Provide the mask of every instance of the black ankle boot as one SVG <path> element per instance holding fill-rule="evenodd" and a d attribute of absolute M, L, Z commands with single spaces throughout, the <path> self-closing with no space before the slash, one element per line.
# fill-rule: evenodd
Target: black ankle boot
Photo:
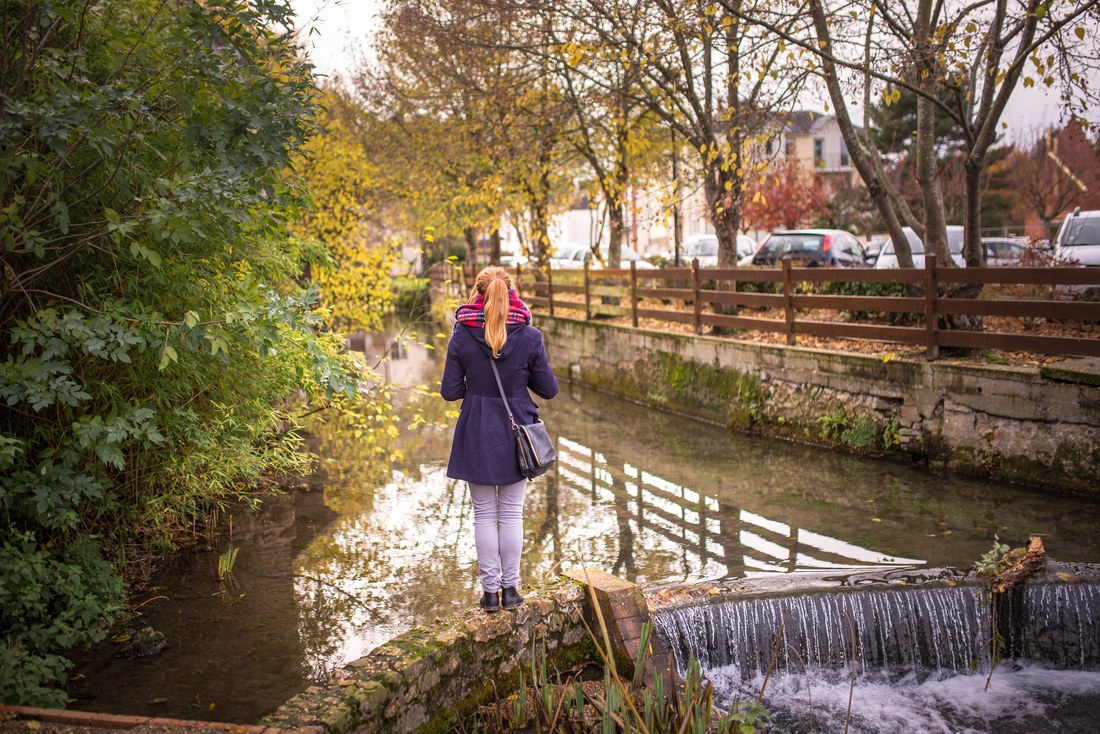
<path fill-rule="evenodd" d="M 515 609 L 523 603 L 524 599 L 517 591 L 516 587 L 507 587 L 502 589 L 501 595 L 503 608 L 507 610 Z"/>
<path fill-rule="evenodd" d="M 498 592 L 491 592 L 485 591 L 479 603 L 482 608 L 487 612 L 497 612 L 500 608 L 500 604 Z"/>

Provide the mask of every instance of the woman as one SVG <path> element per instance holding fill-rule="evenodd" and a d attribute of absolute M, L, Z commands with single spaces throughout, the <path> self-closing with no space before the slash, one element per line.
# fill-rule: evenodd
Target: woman
<path fill-rule="evenodd" d="M 522 515 L 526 479 L 519 471 L 516 442 L 489 359 L 496 360 L 500 379 L 517 423 L 528 424 L 536 420 L 539 412 L 527 389 L 547 400 L 557 395 L 558 384 L 544 349 L 541 332 L 530 325 L 532 315 L 512 288 L 508 272 L 502 268 L 490 266 L 479 272 L 469 302 L 456 310 L 456 322 L 448 347 L 440 392 L 445 401 L 463 400 L 456 427 L 446 476 L 468 482 L 475 514 L 475 541 L 483 594 L 480 604 L 488 612 L 518 607 L 524 600 L 517 591 L 522 543 Z"/>

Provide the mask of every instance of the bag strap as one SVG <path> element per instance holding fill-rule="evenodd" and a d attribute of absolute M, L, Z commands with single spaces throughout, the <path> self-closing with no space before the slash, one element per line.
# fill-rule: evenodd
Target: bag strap
<path fill-rule="evenodd" d="M 509 420 L 513 429 L 514 430 L 519 429 L 514 419 L 514 417 L 504 391 L 495 360 L 490 355 L 489 359 L 500 394 L 508 415 Z"/>

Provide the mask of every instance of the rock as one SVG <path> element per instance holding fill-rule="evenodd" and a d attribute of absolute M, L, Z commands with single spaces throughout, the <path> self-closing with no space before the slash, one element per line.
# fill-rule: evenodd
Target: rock
<path fill-rule="evenodd" d="M 164 634 L 149 626 L 147 626 L 135 631 L 114 638 L 122 643 L 114 656 L 120 658 L 145 657 L 158 654 L 169 645 Z"/>

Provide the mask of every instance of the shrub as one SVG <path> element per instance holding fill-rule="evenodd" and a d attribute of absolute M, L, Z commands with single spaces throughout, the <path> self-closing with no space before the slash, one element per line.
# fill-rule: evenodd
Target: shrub
<path fill-rule="evenodd" d="M 394 303 L 398 310 L 411 313 L 427 310 L 430 306 L 430 281 L 428 277 L 405 276 L 399 276 L 393 279 Z"/>
<path fill-rule="evenodd" d="M 71 664 L 61 653 L 102 639 L 106 633 L 105 619 L 116 613 L 122 605 L 122 583 L 89 539 L 83 538 L 54 551 L 38 548 L 32 533 L 16 533 L 0 544 L 0 629 L 8 631 L 0 642 L 0 699 L 38 706 L 63 706 L 67 700 L 65 693 L 51 684 L 64 681 Z"/>
<path fill-rule="evenodd" d="M 28 37 L 5 36 L 0 52 L 6 70 L 0 81 L 4 146 L 0 154 L 0 237 L 4 242 L 3 285 L 0 295 L 0 537 L 6 538 L 0 558 L 4 700 L 11 703 L 56 702 L 50 681 L 61 682 L 68 666 L 59 656 L 97 637 L 118 606 L 119 584 L 104 561 L 171 545 L 174 531 L 219 505 L 255 496 L 251 485 L 262 474 L 300 466 L 293 394 L 302 389 L 309 400 L 357 394 L 357 379 L 334 336 L 323 332 L 316 291 L 297 284 L 308 249 L 287 233 L 287 223 L 308 200 L 285 176 L 293 156 L 310 134 L 315 99 L 310 68 L 298 57 L 287 2 L 167 4 L 149 0 L 60 1 L 48 3 L 4 3 L 5 18 Z"/>

